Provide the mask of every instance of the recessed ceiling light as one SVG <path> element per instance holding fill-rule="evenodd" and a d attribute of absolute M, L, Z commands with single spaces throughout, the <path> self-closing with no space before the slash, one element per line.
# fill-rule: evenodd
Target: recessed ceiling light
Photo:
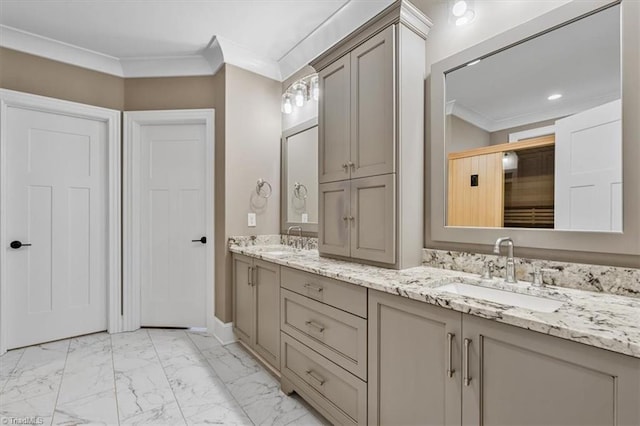
<path fill-rule="evenodd" d="M 547 97 L 548 100 L 555 100 L 559 99 L 564 95 L 560 94 L 553 94 Z"/>
<path fill-rule="evenodd" d="M 467 66 L 472 66 L 478 64 L 481 60 L 482 59 L 478 59 L 468 63 Z"/>

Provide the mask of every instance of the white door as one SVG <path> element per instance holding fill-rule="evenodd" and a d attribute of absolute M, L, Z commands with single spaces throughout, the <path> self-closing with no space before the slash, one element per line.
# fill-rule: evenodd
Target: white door
<path fill-rule="evenodd" d="M 617 100 L 556 121 L 556 138 L 555 229 L 599 231 L 622 231 L 622 143 L 621 120 L 621 101 Z"/>
<path fill-rule="evenodd" d="M 141 201 L 141 326 L 206 327 L 206 244 L 214 243 L 207 240 L 205 218 L 206 214 L 205 199 L 206 124 L 144 124 L 140 126 Z"/>
<path fill-rule="evenodd" d="M 6 219 L 7 261 L 7 342 L 9 349 L 107 329 L 107 160 L 107 128 L 104 122 L 8 106 L 6 121 L 6 160 L 7 170 Z"/>

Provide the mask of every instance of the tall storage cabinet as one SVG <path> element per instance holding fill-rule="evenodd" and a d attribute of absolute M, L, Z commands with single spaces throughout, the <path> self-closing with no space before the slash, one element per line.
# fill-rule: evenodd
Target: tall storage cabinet
<path fill-rule="evenodd" d="M 390 267 L 403 268 L 420 265 L 420 252 L 423 246 L 424 114 L 425 42 L 431 23 L 419 10 L 406 1 L 397 1 L 310 64 L 318 71 L 320 86 L 319 119 L 319 181 L 320 185 L 319 250 L 322 255 L 349 258 Z"/>

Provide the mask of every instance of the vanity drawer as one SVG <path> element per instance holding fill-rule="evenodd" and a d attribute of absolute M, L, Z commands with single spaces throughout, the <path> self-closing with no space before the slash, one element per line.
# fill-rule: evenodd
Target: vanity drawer
<path fill-rule="evenodd" d="M 287 289 L 359 316 L 365 318 L 367 317 L 367 290 L 366 288 L 313 274 L 288 268 L 281 268 L 281 286 Z"/>
<path fill-rule="evenodd" d="M 367 378 L 367 320 L 284 289 L 281 290 L 281 313 L 280 318 L 282 330 L 332 361 L 364 380 Z"/>
<path fill-rule="evenodd" d="M 283 332 L 281 338 L 282 349 L 281 368 L 282 375 L 291 382 L 295 390 L 299 390 L 323 409 L 329 411 L 333 417 L 343 424 L 366 424 L 367 406 L 367 384 Z"/>

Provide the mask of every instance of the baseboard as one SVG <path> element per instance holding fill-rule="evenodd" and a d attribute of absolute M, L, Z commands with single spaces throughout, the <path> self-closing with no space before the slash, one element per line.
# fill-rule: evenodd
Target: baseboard
<path fill-rule="evenodd" d="M 224 323 L 216 317 L 214 317 L 212 330 L 209 330 L 212 335 L 222 344 L 225 345 L 231 343 L 238 341 L 237 340 L 233 332 L 233 323 Z"/>

